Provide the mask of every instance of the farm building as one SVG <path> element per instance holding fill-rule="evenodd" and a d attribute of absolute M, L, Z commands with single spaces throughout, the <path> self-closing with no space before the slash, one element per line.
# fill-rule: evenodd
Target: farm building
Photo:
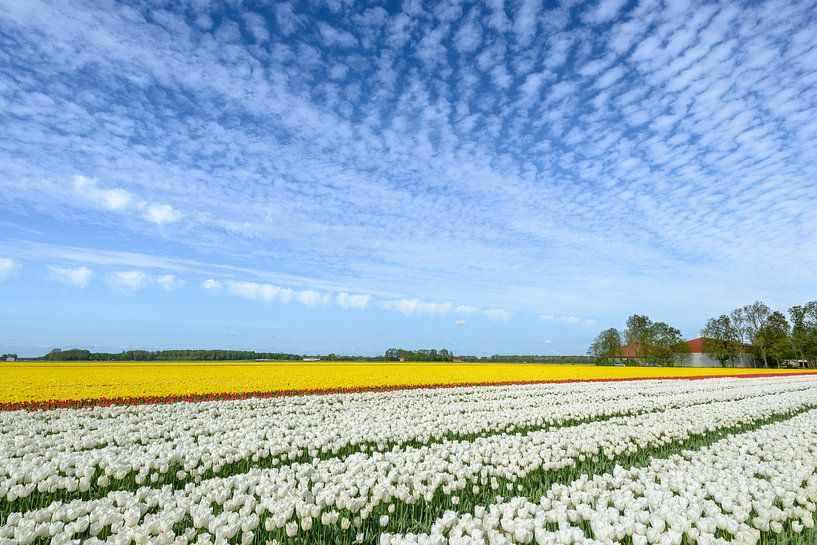
<path fill-rule="evenodd" d="M 783 361 L 782 367 L 789 368 L 809 368 L 810 366 L 809 361 L 807 360 L 792 359 L 788 359 Z"/>
<path fill-rule="evenodd" d="M 687 341 L 691 353 L 682 355 L 678 359 L 678 365 L 692 367 L 722 367 L 721 363 L 711 354 L 704 352 L 704 338 L 701 337 Z M 755 363 L 753 355 L 747 351 L 741 354 L 732 362 L 727 361 L 725 366 L 738 367 L 754 367 Z"/>
<path fill-rule="evenodd" d="M 617 356 L 614 361 L 625 363 L 629 363 L 642 364 L 652 360 L 649 357 L 639 356 L 642 352 L 642 343 L 635 342 L 622 346 L 619 350 Z"/>
<path fill-rule="evenodd" d="M 675 354 L 675 365 L 689 367 L 722 367 L 721 363 L 711 354 L 705 352 L 703 348 L 704 338 L 700 337 L 686 341 L 690 350 L 688 354 Z M 614 361 L 643 365 L 652 362 L 657 361 L 656 358 L 639 355 L 645 353 L 640 343 L 631 343 L 621 347 Z M 747 346 L 745 351 L 732 361 L 726 361 L 726 367 L 755 367 L 754 357 L 750 352 L 751 347 Z"/>

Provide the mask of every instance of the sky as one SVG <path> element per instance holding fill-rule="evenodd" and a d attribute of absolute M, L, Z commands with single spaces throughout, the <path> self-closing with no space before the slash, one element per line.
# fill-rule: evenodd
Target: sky
<path fill-rule="evenodd" d="M 106 350 L 202 347 L 375 355 L 390 347 L 445 347 L 459 354 L 583 354 L 596 334 L 638 312 L 679 327 L 687 338 L 696 337 L 707 319 L 759 299 L 779 310 L 817 298 L 817 3 L 796 1 L 716 2 L 635 0 L 479 2 L 223 1 L 141 2 L 0 0 L 0 351 L 37 356 L 56 346 Z"/>

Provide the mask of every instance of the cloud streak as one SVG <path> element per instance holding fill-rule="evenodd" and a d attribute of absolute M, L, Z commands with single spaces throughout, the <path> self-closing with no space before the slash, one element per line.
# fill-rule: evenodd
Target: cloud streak
<path fill-rule="evenodd" d="M 379 303 L 380 308 L 387 310 L 399 312 L 407 316 L 424 315 L 435 317 L 450 314 L 454 308 L 452 304 L 423 301 L 416 299 L 399 299 L 395 300 L 384 300 Z"/>

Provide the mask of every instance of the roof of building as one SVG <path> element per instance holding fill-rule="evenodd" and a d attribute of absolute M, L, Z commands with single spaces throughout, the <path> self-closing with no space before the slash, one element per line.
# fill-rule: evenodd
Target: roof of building
<path fill-rule="evenodd" d="M 619 357 L 628 358 L 637 358 L 641 348 L 641 343 L 635 342 L 634 343 L 630 343 L 621 347 L 619 351 Z"/>
<path fill-rule="evenodd" d="M 703 347 L 704 343 L 707 338 L 703 337 L 696 338 L 686 341 L 689 346 L 692 353 L 705 353 Z M 753 346 L 750 344 L 742 344 L 744 350 L 750 350 Z"/>
<path fill-rule="evenodd" d="M 704 353 L 703 346 L 705 338 L 703 337 L 693 339 L 689 340 L 688 339 L 687 343 L 692 353 Z"/>

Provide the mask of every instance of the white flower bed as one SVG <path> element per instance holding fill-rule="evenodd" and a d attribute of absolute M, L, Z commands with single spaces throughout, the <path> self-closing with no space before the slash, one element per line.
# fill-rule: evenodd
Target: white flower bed
<path fill-rule="evenodd" d="M 105 489 L 118 479 L 132 478 L 135 485 L 171 480 L 189 480 L 221 470 L 228 464 L 239 464 L 238 471 L 245 472 L 262 459 L 268 467 L 292 460 L 336 454 L 355 446 L 384 449 L 395 444 L 426 444 L 452 434 L 464 436 L 505 432 L 629 414 L 637 414 L 727 400 L 745 399 L 817 385 L 817 379 L 716 379 L 690 382 L 662 381 L 541 385 L 321 396 L 147 406 L 0 414 L 0 486 L 0 498 L 19 485 L 46 493 L 86 491 L 93 487 Z M 18 497 L 30 495 L 24 491 Z"/>
<path fill-rule="evenodd" d="M 264 534 L 283 540 L 307 535 L 311 541 L 330 543 L 338 531 L 368 540 L 372 529 L 386 528 L 395 523 L 403 524 L 412 505 L 422 504 L 430 510 L 458 504 L 459 497 L 487 490 L 506 495 L 515 492 L 535 472 L 564 470 L 581 462 L 620 457 L 747 424 L 774 415 L 785 415 L 817 405 L 817 384 L 813 378 L 782 381 L 766 380 L 671 382 L 678 394 L 650 395 L 646 383 L 618 383 L 611 386 L 624 392 L 631 388 L 646 390 L 646 397 L 707 404 L 684 405 L 660 411 L 520 434 L 510 433 L 477 437 L 467 441 L 447 441 L 416 447 L 394 447 L 386 452 L 367 452 L 261 470 L 255 469 L 226 478 L 211 478 L 176 491 L 169 487 L 118 491 L 96 500 L 51 503 L 48 507 L 11 514 L 0 530 L 0 539 L 14 540 L 15 545 L 26 545 L 37 538 L 49 538 L 57 545 L 83 535 L 105 535 L 110 543 L 226 542 L 229 538 L 249 542 Z M 12 502 L 33 494 L 60 491 L 71 485 L 70 477 L 37 474 L 37 464 L 13 458 L 4 473 L 17 482 L 0 490 L 0 495 Z M 462 396 L 477 404 L 483 394 L 497 411 L 498 390 L 513 398 L 514 389 L 464 389 Z M 554 543 L 592 543 L 577 527 L 563 528 Z M 448 430 L 473 429 L 470 413 L 449 412 Z M 547 407 L 593 405 L 592 388 L 586 389 L 587 399 L 562 400 Z M 240 402 L 248 427 L 254 426 L 252 403 Z M 592 526 L 595 539 L 610 543 L 601 521 Z M 523 391 L 518 397 L 547 400 L 547 395 Z M 451 534 L 430 532 L 429 540 L 449 539 Z M 763 449 L 747 444 L 747 459 Z M 513 527 L 513 539 L 525 543 L 528 533 L 518 535 Z M 180 416 L 193 408 L 188 405 L 179 405 Z M 406 413 L 405 407 L 395 403 L 392 410 Z M 173 415 L 172 407 L 162 407 L 164 416 Z M 136 463 L 126 459 L 119 461 L 133 469 Z M 789 422 L 814 422 L 801 416 Z M 605 391 L 610 385 L 587 385 Z M 723 394 L 712 387 L 730 386 Z M 532 401 L 526 401 L 530 411 L 537 410 Z M 102 418 L 106 426 L 116 421 Z M 162 443 L 171 452 L 175 445 Z M 720 397 L 731 401 L 711 401 Z"/>
<path fill-rule="evenodd" d="M 648 467 L 626 469 L 618 466 L 613 473 L 580 478 L 569 485 L 555 485 L 536 504 L 520 497 L 475 509 L 473 513 L 461 514 L 446 511 L 427 534 L 381 535 L 380 545 L 450 544 L 491 543 L 583 544 L 590 543 L 616 544 L 628 536 L 634 545 L 680 545 L 683 539 L 701 545 L 733 543 L 751 545 L 758 543 L 762 532 L 797 535 L 814 526 L 817 490 L 817 411 L 809 411 L 788 421 L 724 439 L 698 451 L 690 451 L 665 459 L 655 459 Z"/>

